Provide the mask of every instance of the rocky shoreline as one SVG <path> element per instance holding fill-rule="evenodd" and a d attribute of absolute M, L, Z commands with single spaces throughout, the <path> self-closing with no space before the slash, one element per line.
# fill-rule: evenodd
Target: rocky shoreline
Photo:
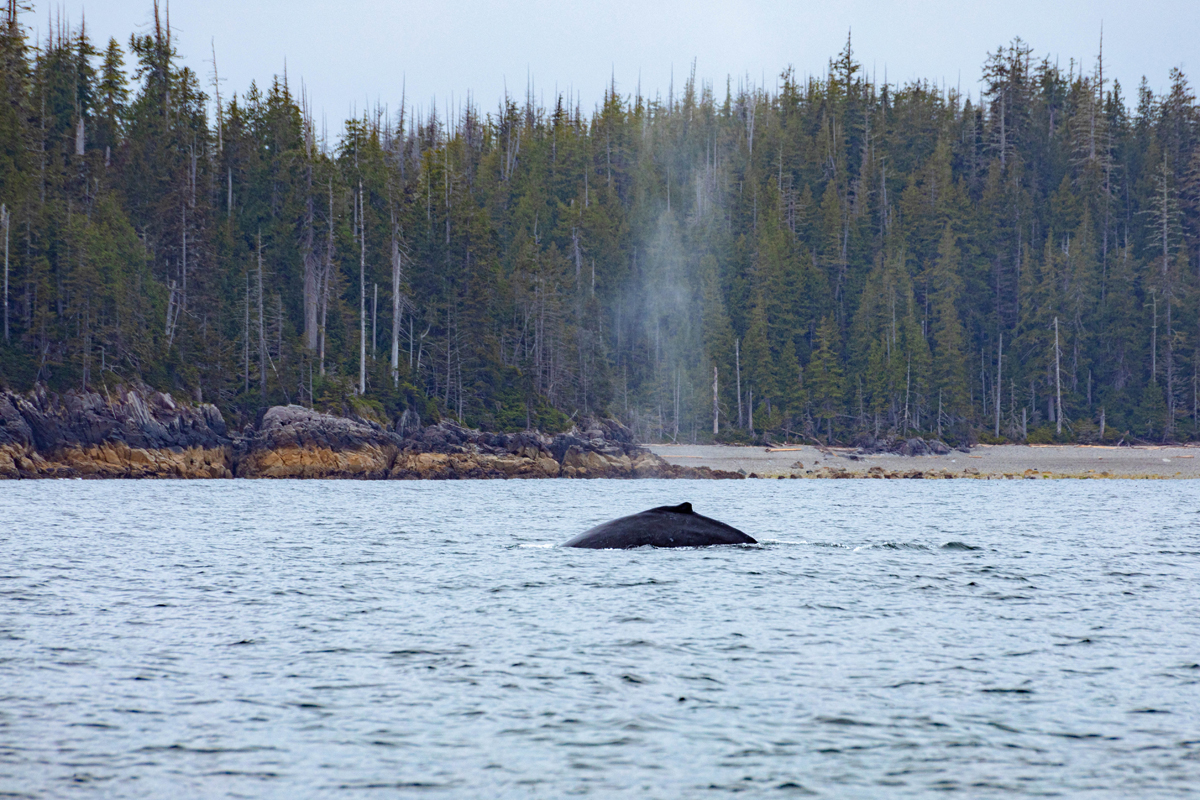
<path fill-rule="evenodd" d="M 739 472 L 671 464 L 634 441 L 630 431 L 614 419 L 587 419 L 565 432 L 552 436 L 533 431 L 499 435 L 466 428 L 447 421 L 413 431 L 398 423 L 393 429 L 368 419 L 333 416 L 295 405 L 267 408 L 240 432 L 230 430 L 215 405 L 183 403 L 167 394 L 141 388 L 125 388 L 115 393 L 73 392 L 59 395 L 39 389 L 27 394 L 0 391 L 0 478 L 212 478 L 477 479 L 573 478 L 743 478 Z"/>

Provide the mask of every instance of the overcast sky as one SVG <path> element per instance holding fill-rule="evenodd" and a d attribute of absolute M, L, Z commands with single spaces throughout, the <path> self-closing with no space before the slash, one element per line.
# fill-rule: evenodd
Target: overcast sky
<path fill-rule="evenodd" d="M 556 90 L 573 93 L 587 112 L 598 102 L 612 75 L 620 92 L 666 93 L 672 74 L 680 86 L 695 59 L 698 76 L 724 89 L 726 75 L 774 87 L 781 69 L 791 64 L 800 75 L 822 73 L 851 30 L 856 57 L 881 83 L 926 78 L 977 93 L 981 66 L 988 52 L 1018 36 L 1065 67 L 1072 57 L 1092 70 L 1103 29 L 1106 76 L 1119 78 L 1129 99 L 1143 74 L 1157 92 L 1168 86 L 1168 70 L 1178 65 L 1191 77 L 1200 63 L 1200 1 L 1191 0 L 911 0 L 903 3 L 878 0 L 805 1 L 730 0 L 614 0 L 578 3 L 544 0 L 342 0 L 336 3 L 305 0 L 174 0 L 169 11 L 179 53 L 207 81 L 211 80 L 211 52 L 214 44 L 224 96 L 287 70 L 293 87 L 303 79 L 319 115 L 323 109 L 332 127 L 354 110 L 378 102 L 397 109 L 405 85 L 410 104 L 459 104 L 469 91 L 486 110 L 494 109 L 505 88 L 521 96 L 530 77 L 538 96 L 550 105 Z M 86 14 L 88 32 L 99 49 L 113 35 L 126 47 L 130 32 L 150 30 L 151 0 L 60 0 L 36 3 L 24 21 L 44 36 L 52 13 L 65 15 L 74 26 Z"/>

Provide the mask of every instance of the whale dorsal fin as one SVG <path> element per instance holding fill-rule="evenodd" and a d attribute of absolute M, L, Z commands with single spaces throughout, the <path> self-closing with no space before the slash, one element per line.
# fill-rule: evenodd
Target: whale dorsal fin
<path fill-rule="evenodd" d="M 685 502 L 675 506 L 664 506 L 651 509 L 653 511 L 673 513 L 684 514 L 693 514 L 694 512 L 690 503 L 691 502 Z"/>

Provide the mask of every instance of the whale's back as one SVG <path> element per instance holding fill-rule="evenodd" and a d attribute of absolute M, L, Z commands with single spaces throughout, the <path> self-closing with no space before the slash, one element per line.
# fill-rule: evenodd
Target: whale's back
<path fill-rule="evenodd" d="M 690 502 L 674 506 L 663 506 L 603 523 L 567 541 L 563 546 L 594 549 L 627 549 L 646 546 L 657 547 L 694 547 L 724 544 L 754 544 L 755 540 L 734 527 L 693 512 Z"/>

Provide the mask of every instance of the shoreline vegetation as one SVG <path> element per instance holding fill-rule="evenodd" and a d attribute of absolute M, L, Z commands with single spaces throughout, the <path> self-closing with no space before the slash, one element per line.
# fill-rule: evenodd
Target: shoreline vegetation
<path fill-rule="evenodd" d="M 660 93 L 611 85 L 593 110 L 530 87 L 493 105 L 414 103 L 402 94 L 326 129 L 304 92 L 284 74 L 246 87 L 221 86 L 214 51 L 210 70 L 179 55 L 168 19 L 151 0 L 152 23 L 125 41 L 96 42 L 61 18 L 36 39 L 22 4 L 9 0 L 0 15 L 0 389 L 106 397 L 119 386 L 141 386 L 219 409 L 234 454 L 199 452 L 195 469 L 239 471 L 258 462 L 235 449 L 260 434 L 260 409 L 296 405 L 413 431 L 454 421 L 465 430 L 565 432 L 591 418 L 617 417 L 637 441 L 857 443 L 864 436 L 936 439 L 947 444 L 1173 442 L 1200 440 L 1200 107 L 1185 73 L 1118 82 L 1101 60 L 1060 65 L 1017 38 L 983 57 L 978 91 L 968 95 L 934 81 L 880 82 L 847 43 L 824 74 L 801 77 L 788 67 L 763 85 L 690 76 Z"/>

